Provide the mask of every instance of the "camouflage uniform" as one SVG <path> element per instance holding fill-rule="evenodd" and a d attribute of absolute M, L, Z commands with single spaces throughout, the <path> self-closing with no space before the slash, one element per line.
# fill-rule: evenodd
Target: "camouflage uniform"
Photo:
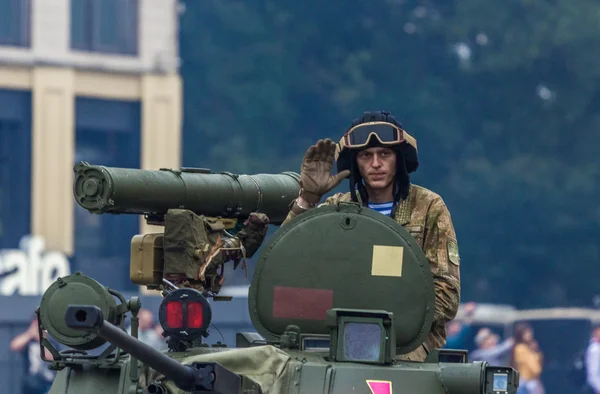
<path fill-rule="evenodd" d="M 442 198 L 437 194 L 423 187 L 411 184 L 408 198 L 400 202 L 394 219 L 406 228 L 415 239 L 417 243 L 423 250 L 429 262 L 434 281 L 435 293 L 435 306 L 434 321 L 429 334 L 424 344 L 426 348 L 420 347 L 409 354 L 401 356 L 398 358 L 420 361 L 424 360 L 429 350 L 436 348 L 442 348 L 446 342 L 446 323 L 454 318 L 457 312 L 460 300 L 460 274 L 459 270 L 460 260 L 455 232 L 449 211 Z M 324 204 L 333 205 L 340 201 L 351 201 L 351 196 L 349 192 L 335 194 L 325 200 Z M 283 224 L 289 221 L 299 214 L 295 205 L 292 201 L 292 209 Z"/>

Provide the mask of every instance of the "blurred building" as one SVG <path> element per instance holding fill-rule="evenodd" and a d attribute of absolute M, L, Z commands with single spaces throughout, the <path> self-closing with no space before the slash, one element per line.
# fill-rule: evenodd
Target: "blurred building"
<path fill-rule="evenodd" d="M 79 161 L 112 166 L 154 169 L 180 166 L 182 85 L 178 69 L 178 3 L 174 0 L 0 0 L 0 310 L 0 376 L 5 392 L 19 393 L 19 381 L 26 369 L 21 357 L 10 351 L 8 345 L 11 339 L 27 327 L 43 292 L 55 277 L 79 270 L 94 277 L 109 287 L 134 293 L 140 290 L 129 282 L 129 243 L 133 235 L 143 231 L 144 224 L 138 216 L 113 216 L 109 219 L 83 211 L 75 202 L 72 195 L 73 165 Z"/>
<path fill-rule="evenodd" d="M 90 214 L 75 204 L 72 194 L 72 166 L 79 161 L 112 166 L 154 169 L 180 166 L 181 102 L 181 81 L 178 71 L 178 3 L 174 0 L 0 0 L 0 251 L 28 246 L 23 236 L 40 236 L 34 246 L 48 252 L 58 252 L 67 258 L 70 271 L 80 270 L 95 277 L 106 285 L 123 290 L 135 290 L 129 281 L 129 243 L 132 236 L 141 231 L 142 223 L 138 216 L 106 217 Z M 25 263 L 0 257 L 0 295 L 17 294 L 40 294 L 47 280 L 40 278 L 33 284 L 24 285 L 12 270 L 22 271 Z M 55 273 L 65 269 L 60 263 L 55 262 Z M 37 275 L 51 275 L 48 271 Z"/>

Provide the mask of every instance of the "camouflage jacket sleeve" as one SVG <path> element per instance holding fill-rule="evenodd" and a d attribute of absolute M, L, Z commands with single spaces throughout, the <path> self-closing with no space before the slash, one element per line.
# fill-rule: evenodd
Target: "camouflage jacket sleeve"
<path fill-rule="evenodd" d="M 442 199 L 438 198 L 432 202 L 427 217 L 423 250 L 429 262 L 433 276 L 435 291 L 435 303 L 434 324 L 440 326 L 445 324 L 456 316 L 460 301 L 460 260 L 455 232 L 449 211 Z"/>
<path fill-rule="evenodd" d="M 335 194 L 325 199 L 325 201 L 317 205 L 319 207 L 325 205 L 332 205 L 340 201 L 350 201 L 350 193 L 335 193 Z M 293 200 L 290 205 L 290 210 L 286 218 L 281 225 L 283 225 L 293 219 L 300 214 L 307 211 L 302 210 L 295 204 L 296 200 Z"/>
<path fill-rule="evenodd" d="M 283 222 L 282 221 L 281 226 L 285 225 L 287 223 L 303 212 L 305 212 L 296 205 L 296 199 L 294 199 L 290 204 L 289 206 L 290 210 L 287 216 Z"/>
<path fill-rule="evenodd" d="M 280 222 L 282 226 L 303 212 L 296 204 L 296 200 L 294 198 L 290 204 L 290 211 L 283 222 Z"/>

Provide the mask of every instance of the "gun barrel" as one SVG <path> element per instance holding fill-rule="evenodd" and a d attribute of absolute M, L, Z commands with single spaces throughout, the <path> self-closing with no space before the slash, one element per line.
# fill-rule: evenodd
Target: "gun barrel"
<path fill-rule="evenodd" d="M 96 306 L 90 305 L 71 305 L 66 309 L 65 320 L 66 324 L 69 328 L 93 331 L 101 337 L 124 350 L 144 363 L 170 379 L 176 386 L 185 391 L 191 391 L 195 386 L 196 376 L 193 368 L 181 364 L 146 344 L 129 335 L 120 329 L 104 319 L 102 310 Z"/>
<path fill-rule="evenodd" d="M 75 177 L 73 187 L 74 198 L 80 206 L 92 213 L 137 214 L 163 215 L 171 208 L 186 209 L 202 215 L 228 217 L 245 217 L 254 212 L 261 212 L 267 215 L 273 224 L 281 224 L 289 212 L 289 203 L 298 196 L 300 175 L 293 172 L 274 174 L 240 175 L 228 173 L 212 173 L 208 170 L 194 169 L 168 170 L 146 170 L 126 168 L 107 167 L 80 162 L 74 166 Z"/>

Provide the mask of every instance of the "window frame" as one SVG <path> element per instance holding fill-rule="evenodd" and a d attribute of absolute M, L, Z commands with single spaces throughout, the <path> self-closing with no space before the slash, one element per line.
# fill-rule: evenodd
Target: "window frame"
<path fill-rule="evenodd" d="M 0 46 L 21 47 L 25 47 L 29 48 L 31 45 L 31 0 L 0 0 L 2 2 L 6 1 L 8 4 L 13 6 L 11 14 L 8 19 L 14 22 L 10 25 L 11 30 L 8 36 L 4 36 L 0 35 Z"/>
<path fill-rule="evenodd" d="M 75 99 L 75 162 L 81 160 L 94 164 L 130 168 L 141 168 L 142 146 L 142 101 L 98 98 L 77 95 Z M 139 233 L 139 217 L 135 215 L 96 215 L 94 219 L 99 221 L 99 228 L 89 228 L 79 219 L 90 215 L 78 205 L 74 205 L 74 232 L 73 236 L 74 248 L 72 263 L 74 270 L 82 271 L 96 277 L 105 285 L 125 291 L 134 291 L 138 288 L 128 280 L 129 260 L 129 249 L 131 237 Z M 77 157 L 81 150 L 90 144 L 85 135 L 90 132 L 98 136 L 104 135 L 109 140 L 114 136 L 124 136 L 127 142 L 118 144 L 126 150 L 105 158 Z M 101 254 L 96 255 L 84 241 L 93 237 L 96 231 L 106 235 L 101 238 Z M 106 261 L 120 262 L 111 266 L 111 272 L 103 271 L 101 267 L 107 268 Z M 90 265 L 90 259 L 95 261 L 94 265 Z M 99 146 L 95 141 L 90 145 Z M 119 228 L 120 233 L 112 230 Z"/>
<path fill-rule="evenodd" d="M 0 218 L 7 221 L 1 224 L 10 228 L 10 235 L 0 234 L 0 250 L 5 248 L 18 249 L 21 237 L 31 234 L 32 196 L 32 188 L 29 181 L 32 175 L 32 148 L 33 144 L 32 131 L 32 117 L 31 93 L 27 91 L 4 89 L 0 87 L 0 119 L 7 124 L 15 123 L 18 129 L 8 131 L 14 133 L 12 142 L 18 146 L 12 146 L 10 151 L 21 158 L 22 168 L 8 170 L 17 174 L 17 179 L 21 180 L 18 185 L 11 185 L 9 176 L 8 190 L 13 193 L 8 199 L 8 216 Z M 10 204 L 12 200 L 21 200 L 25 209 L 11 209 Z M 0 201 L 0 208 L 5 208 L 5 203 Z M 7 166 L 15 165 L 9 161 Z M 8 160 L 12 159 L 9 153 Z"/>
<path fill-rule="evenodd" d="M 112 0 L 71 0 L 70 5 L 70 17 L 74 19 L 75 7 L 75 2 L 79 2 L 79 6 L 83 7 L 84 21 L 81 32 L 75 32 L 73 23 L 70 24 L 70 46 L 71 50 L 79 52 L 95 52 L 105 54 L 132 56 L 139 56 L 140 29 L 140 0 L 113 0 L 117 6 L 118 10 L 115 18 L 116 24 L 116 28 L 121 36 L 117 41 L 116 45 L 109 44 L 102 41 L 101 27 L 102 19 L 102 7 L 106 2 Z M 80 33 L 80 37 L 76 36 Z"/>

